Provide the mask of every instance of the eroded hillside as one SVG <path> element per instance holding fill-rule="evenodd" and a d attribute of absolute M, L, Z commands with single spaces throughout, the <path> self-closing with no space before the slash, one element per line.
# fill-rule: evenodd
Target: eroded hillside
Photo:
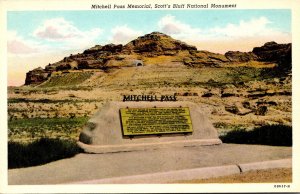
<path fill-rule="evenodd" d="M 27 73 L 25 86 L 8 88 L 8 109 L 10 133 L 9 138 L 15 140 L 27 138 L 32 140 L 41 136 L 68 137 L 76 138 L 85 120 L 92 115 L 107 101 L 121 101 L 123 95 L 134 94 L 176 95 L 178 100 L 195 102 L 199 104 L 204 112 L 208 115 L 220 133 L 224 133 L 231 129 L 242 128 L 250 129 L 254 127 L 270 124 L 292 125 L 291 84 L 291 44 L 278 44 L 274 42 L 270 42 L 247 53 L 235 51 L 229 51 L 223 55 L 197 49 L 195 47 L 174 39 L 162 33 L 155 32 L 138 38 L 125 45 L 114 45 L 96 46 L 86 50 L 82 53 L 71 55 L 54 64 L 50 64 L 43 68 L 38 68 Z M 45 127 L 42 122 L 51 119 L 51 127 Z M 66 127 L 67 121 L 72 121 L 72 125 Z M 60 122 L 64 118 L 68 119 Z"/>

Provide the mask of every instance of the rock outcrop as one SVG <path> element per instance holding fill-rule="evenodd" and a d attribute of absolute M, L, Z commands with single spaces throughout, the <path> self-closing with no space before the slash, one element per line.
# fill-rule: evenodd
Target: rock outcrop
<path fill-rule="evenodd" d="M 291 43 L 287 44 L 277 44 L 277 43 L 273 41 L 274 42 L 269 42 L 265 43 L 262 47 L 255 47 L 252 52 L 253 53 L 257 56 L 259 61 L 269 62 L 273 62 L 278 64 L 281 68 L 287 68 L 287 69 L 291 68 L 291 57 L 292 59 L 291 50 L 292 46 Z"/>
<path fill-rule="evenodd" d="M 198 51 L 196 47 L 175 39 L 165 34 L 158 32 L 153 32 L 140 37 L 139 37 L 125 45 L 120 44 L 97 45 L 80 53 L 66 57 L 62 60 L 52 64 L 47 65 L 44 69 L 38 68 L 28 72 L 26 78 L 25 85 L 35 84 L 39 84 L 47 80 L 53 72 L 62 71 L 88 69 L 98 69 L 107 70 L 108 68 L 119 67 L 124 67 L 137 66 L 132 62 L 144 58 L 153 58 L 161 56 L 167 56 L 174 57 L 174 61 L 179 62 L 187 66 L 194 67 L 220 67 L 232 63 L 241 63 L 251 61 L 259 61 L 276 63 L 286 68 L 291 68 L 291 44 L 278 44 L 274 42 L 267 43 L 261 47 L 255 47 L 252 52 L 228 51 L 225 55 L 204 51 Z"/>
<path fill-rule="evenodd" d="M 175 55 L 179 51 L 186 50 L 191 51 L 195 51 L 198 49 L 194 46 L 192 46 L 178 40 L 176 40 L 169 36 L 165 34 L 158 32 L 153 32 L 153 33 L 142 36 L 130 42 L 124 46 L 124 49 L 127 50 L 137 53 L 140 53 L 147 56 L 152 55 L 150 56 L 171 55 Z"/>
<path fill-rule="evenodd" d="M 191 55 L 183 60 L 184 64 L 189 66 L 196 67 L 203 67 L 207 66 L 214 67 L 218 67 L 229 62 L 229 61 L 224 55 L 210 52 L 206 51 L 194 51 L 190 52 Z"/>
<path fill-rule="evenodd" d="M 114 44 L 109 44 L 104 46 L 98 45 L 97 45 L 91 48 L 84 51 L 83 54 L 89 54 L 105 52 L 112 53 L 120 52 L 122 51 L 123 45 L 121 44 L 116 45 Z"/>
<path fill-rule="evenodd" d="M 291 43 L 285 44 L 279 44 L 273 41 L 272 42 L 268 42 L 263 45 L 264 46 L 258 47 L 254 47 L 252 51 L 252 52 L 229 51 L 225 53 L 225 57 L 232 62 L 244 62 L 255 61 L 271 63 L 275 63 L 279 66 L 276 68 L 280 71 L 282 70 L 286 71 L 290 71 L 292 67 L 292 62 L 291 57 L 292 59 L 291 50 L 292 46 Z"/>
<path fill-rule="evenodd" d="M 258 58 L 254 53 L 250 52 L 231 51 L 225 53 L 225 56 L 229 61 L 234 62 L 247 62 L 253 60 L 257 60 Z"/>
<path fill-rule="evenodd" d="M 44 82 L 45 81 L 46 81 L 51 74 L 52 73 L 45 70 L 40 67 L 39 67 L 35 69 L 34 69 L 31 71 L 27 72 L 26 76 L 25 85 L 34 84 L 32 83 L 37 84 Z"/>

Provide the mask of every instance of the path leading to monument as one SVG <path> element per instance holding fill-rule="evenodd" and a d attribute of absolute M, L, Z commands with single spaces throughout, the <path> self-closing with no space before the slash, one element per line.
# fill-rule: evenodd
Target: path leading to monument
<path fill-rule="evenodd" d="M 19 169 L 13 169 L 8 171 L 8 178 L 9 184 L 56 184 L 85 182 L 90 180 L 109 179 L 119 177 L 126 177 L 146 174 L 165 173 L 173 171 L 179 171 L 204 168 L 208 167 L 231 166 L 239 164 L 285 159 L 292 157 L 292 147 L 284 147 L 253 145 L 223 144 L 222 145 L 210 146 L 188 147 L 174 147 L 152 150 L 103 154 L 79 154 L 72 158 L 65 159 L 39 166 Z"/>

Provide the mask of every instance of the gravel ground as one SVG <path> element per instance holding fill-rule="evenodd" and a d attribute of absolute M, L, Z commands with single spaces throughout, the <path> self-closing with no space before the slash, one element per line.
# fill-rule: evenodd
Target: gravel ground
<path fill-rule="evenodd" d="M 204 179 L 198 179 L 186 181 L 181 181 L 175 183 L 279 183 L 277 182 L 284 183 L 291 183 L 292 181 L 292 169 L 290 168 L 276 168 L 278 169 L 257 170 L 255 170 L 238 174 L 226 176 L 214 178 Z"/>

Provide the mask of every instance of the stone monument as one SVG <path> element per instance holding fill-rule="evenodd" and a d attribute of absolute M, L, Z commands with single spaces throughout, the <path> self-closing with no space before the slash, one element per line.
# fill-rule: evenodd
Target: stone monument
<path fill-rule="evenodd" d="M 223 143 L 219 138 L 216 130 L 198 105 L 194 103 L 181 101 L 167 102 L 154 101 L 152 102 L 108 102 L 89 120 L 80 135 L 78 144 L 85 152 L 92 153 L 103 153 L 127 151 L 154 149 L 169 146 L 189 146 L 214 145 Z"/>

